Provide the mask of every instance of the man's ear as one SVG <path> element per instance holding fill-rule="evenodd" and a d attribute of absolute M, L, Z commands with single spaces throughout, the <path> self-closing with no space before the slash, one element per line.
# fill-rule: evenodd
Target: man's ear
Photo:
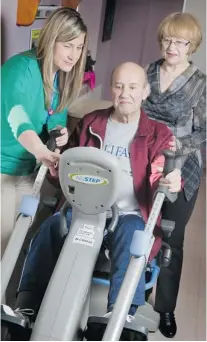
<path fill-rule="evenodd" d="M 151 84 L 147 83 L 144 89 L 143 94 L 143 99 L 142 97 L 143 101 L 149 96 L 151 89 L 150 90 L 150 85 Z"/>

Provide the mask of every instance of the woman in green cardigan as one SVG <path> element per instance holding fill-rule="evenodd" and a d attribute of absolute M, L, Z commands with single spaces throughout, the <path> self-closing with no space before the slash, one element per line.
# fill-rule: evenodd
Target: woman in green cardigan
<path fill-rule="evenodd" d="M 48 138 L 50 130 L 60 127 L 61 136 L 56 139 L 57 147 L 63 147 L 68 142 L 68 134 L 66 126 L 68 107 L 77 96 L 81 87 L 83 76 L 87 51 L 87 29 L 78 12 L 69 8 L 59 8 L 49 17 L 41 33 L 37 49 L 28 51 L 11 57 L 2 67 L 1 73 L 2 81 L 1 110 L 1 215 L 1 254 L 3 254 L 13 229 L 22 195 L 31 193 L 34 180 L 34 172 L 36 161 L 41 162 L 50 168 L 51 174 L 59 156 L 59 151 L 52 152 L 47 149 L 45 143 Z"/>

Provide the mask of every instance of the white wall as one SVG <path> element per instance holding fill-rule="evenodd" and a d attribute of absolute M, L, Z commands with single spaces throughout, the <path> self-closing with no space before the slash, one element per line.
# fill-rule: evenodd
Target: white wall
<path fill-rule="evenodd" d="M 206 74 L 206 0 L 184 0 L 183 12 L 187 12 L 195 16 L 198 20 L 201 26 L 203 36 L 203 40 L 201 45 L 197 51 L 192 57 L 193 62 L 200 68 L 200 70 Z"/>

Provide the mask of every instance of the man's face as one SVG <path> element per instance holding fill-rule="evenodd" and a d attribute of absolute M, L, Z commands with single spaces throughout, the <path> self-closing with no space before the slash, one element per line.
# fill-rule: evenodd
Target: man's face
<path fill-rule="evenodd" d="M 112 79 L 111 92 L 112 100 L 114 108 L 122 115 L 128 115 L 136 113 L 139 113 L 142 101 L 146 98 L 146 94 L 144 72 L 137 70 L 126 66 L 121 68 L 114 72 Z"/>

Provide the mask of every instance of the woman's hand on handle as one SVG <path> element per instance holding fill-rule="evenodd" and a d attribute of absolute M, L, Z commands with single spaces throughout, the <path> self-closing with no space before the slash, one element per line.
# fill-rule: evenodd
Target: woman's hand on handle
<path fill-rule="evenodd" d="M 66 127 L 62 128 L 61 126 L 57 126 L 56 129 L 60 129 L 60 133 L 62 134 L 60 137 L 56 138 L 56 143 L 57 147 L 61 147 L 67 144 L 69 138 L 69 134 L 67 129 Z"/>
<path fill-rule="evenodd" d="M 42 163 L 49 168 L 54 167 L 58 164 L 60 156 L 60 152 L 57 148 L 55 151 L 55 152 L 50 151 L 43 143 L 41 147 L 40 145 L 39 148 L 37 148 L 34 154 L 35 157 L 37 161 Z"/>
<path fill-rule="evenodd" d="M 22 133 L 18 138 L 18 140 L 23 147 L 29 152 L 34 155 L 34 156 L 38 162 L 41 162 L 48 167 L 56 165 L 59 160 L 60 157 L 58 151 L 54 152 L 50 151 L 43 143 L 35 131 L 31 130 L 27 130 Z"/>

